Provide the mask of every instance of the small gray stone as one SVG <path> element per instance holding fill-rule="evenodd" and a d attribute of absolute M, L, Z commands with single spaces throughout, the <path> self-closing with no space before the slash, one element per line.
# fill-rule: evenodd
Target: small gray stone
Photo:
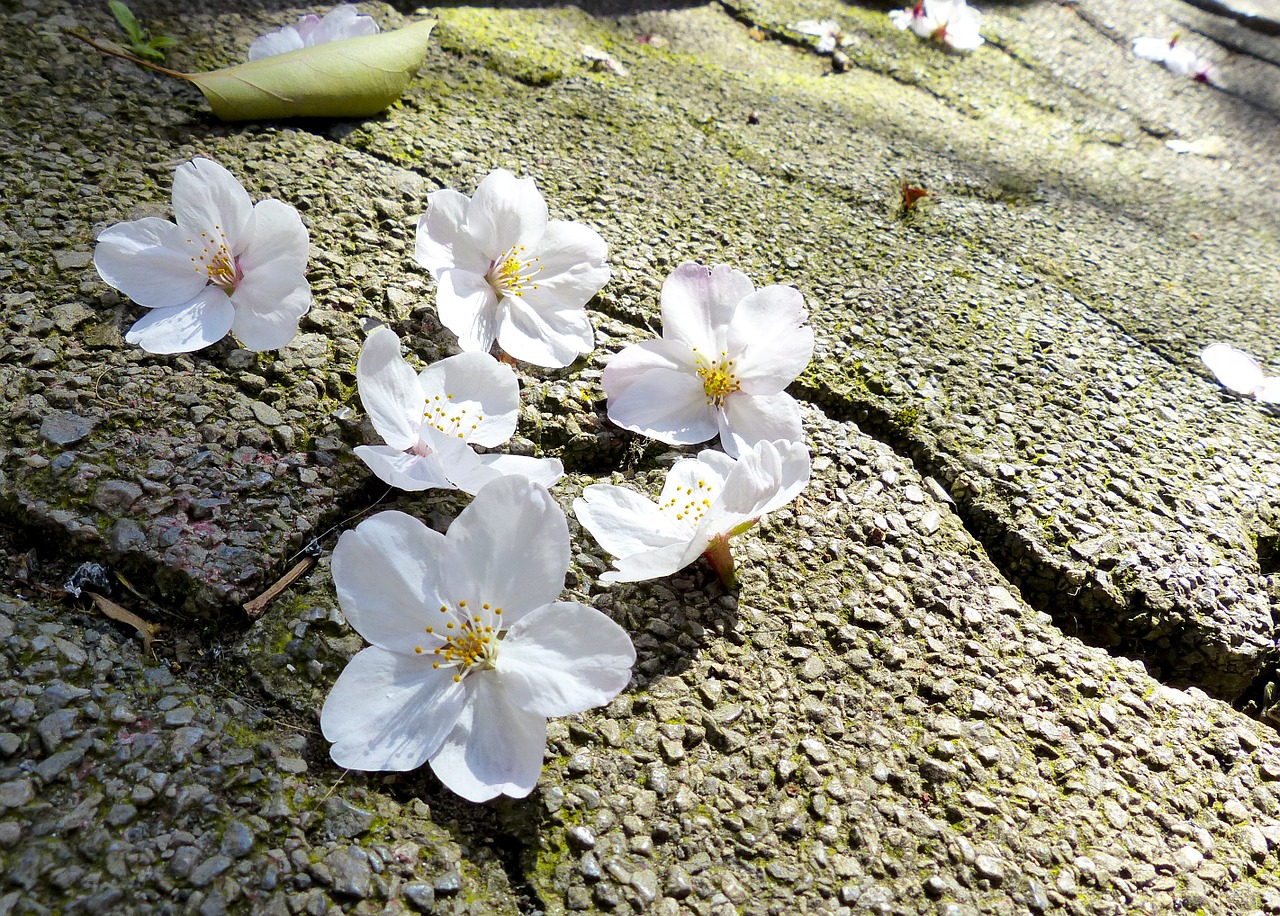
<path fill-rule="evenodd" d="M 994 884 L 998 884 L 1004 879 L 1004 866 L 1000 859 L 987 855 L 978 855 L 975 860 L 974 864 L 977 871 Z"/>
<path fill-rule="evenodd" d="M 403 889 L 404 899 L 416 910 L 423 913 L 428 913 L 432 911 L 435 901 L 435 893 L 433 888 L 430 884 L 418 882 L 406 885 Z"/>
<path fill-rule="evenodd" d="M 111 550 L 120 553 L 138 550 L 145 547 L 147 539 L 145 534 L 139 525 L 131 519 L 123 518 L 116 521 L 108 531 L 108 543 Z"/>
<path fill-rule="evenodd" d="M 129 823 L 136 817 L 137 811 L 133 805 L 126 803 L 120 803 L 112 806 L 105 817 L 105 821 L 109 826 L 116 827 L 124 826 Z"/>
<path fill-rule="evenodd" d="M 181 879 L 188 877 L 193 871 L 200 856 L 199 850 L 195 846 L 185 845 L 178 848 L 169 861 L 169 871 L 175 877 Z"/>
<path fill-rule="evenodd" d="M 277 409 L 265 403 L 259 401 L 255 401 L 250 403 L 250 408 L 256 419 L 261 423 L 267 426 L 279 426 L 283 421 L 283 417 Z"/>
<path fill-rule="evenodd" d="M 219 855 L 208 858 L 196 867 L 190 876 L 190 883 L 196 887 L 203 887 L 225 871 L 232 865 L 231 861 L 227 856 Z"/>
<path fill-rule="evenodd" d="M 1181 869 L 1188 872 L 1194 872 L 1199 866 L 1203 860 L 1203 854 L 1195 847 L 1190 845 L 1186 845 L 1177 850 L 1174 854 L 1174 860 Z"/>
<path fill-rule="evenodd" d="M 324 818 L 324 835 L 331 839 L 350 839 L 361 835 L 368 831 L 374 820 L 373 813 L 354 807 L 341 798 L 330 798 L 325 801 L 322 807 Z"/>
<path fill-rule="evenodd" d="M 77 713 L 75 709 L 61 709 L 44 717 L 37 726 L 37 731 L 47 752 L 54 752 L 73 729 Z"/>
<path fill-rule="evenodd" d="M 226 826 L 220 844 L 219 849 L 222 854 L 233 859 L 241 858 L 252 850 L 256 838 L 254 832 L 246 825 L 238 821 L 232 821 Z"/>
<path fill-rule="evenodd" d="M 324 861 L 332 876 L 332 889 L 335 894 L 360 899 L 368 897 L 371 890 L 372 873 L 368 857 L 359 847 L 353 846 L 337 850 L 326 857 Z"/>
<path fill-rule="evenodd" d="M 131 481 L 117 480 L 108 480 L 102 482 L 96 487 L 92 501 L 94 506 L 105 513 L 118 514 L 127 512 L 142 494 L 142 488 L 137 484 Z"/>
<path fill-rule="evenodd" d="M 0 732 L 0 754 L 7 756 L 14 754 L 21 746 L 21 740 L 18 735 L 11 732 Z"/>
<path fill-rule="evenodd" d="M 32 781 L 28 779 L 0 783 L 0 808 L 15 808 L 27 804 L 32 801 L 35 795 Z"/>

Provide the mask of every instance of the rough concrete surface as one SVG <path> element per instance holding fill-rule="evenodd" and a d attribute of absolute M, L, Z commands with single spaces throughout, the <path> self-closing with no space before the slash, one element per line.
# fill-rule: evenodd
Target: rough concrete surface
<path fill-rule="evenodd" d="M 61 30 L 114 33 L 105 4 L 0 1 L 0 913 L 919 913 L 1280 913 L 1280 680 L 1273 614 L 1280 533 L 1278 417 L 1219 388 L 1196 358 L 1205 344 L 1224 339 L 1280 367 L 1280 51 L 1272 3 L 1095 0 L 982 3 L 988 44 L 972 55 L 952 55 L 892 28 L 883 2 L 740 0 L 665 7 L 624 0 L 485 8 L 360 4 L 388 27 L 429 14 L 441 19 L 423 69 L 392 111 L 361 121 L 220 125 L 190 86 L 97 56 Z M 388 495 L 349 451 L 372 435 L 354 392 L 354 362 L 369 320 L 390 324 L 424 363 L 456 348 L 435 317 L 432 279 L 410 259 L 414 221 L 431 189 L 471 190 L 495 166 L 535 178 L 555 217 L 586 220 L 609 241 L 614 278 L 591 304 L 598 349 L 564 371 L 523 368 L 518 450 L 562 457 L 569 474 L 554 492 L 565 508 L 587 483 L 612 479 L 655 492 L 675 452 L 610 426 L 598 380 L 607 356 L 658 328 L 657 289 L 683 260 L 735 264 L 758 284 L 791 283 L 805 293 L 818 341 L 814 362 L 797 383 L 816 474 L 800 499 L 736 542 L 741 588 L 727 593 L 701 563 L 665 581 L 601 587 L 609 559 L 576 524 L 568 591 L 624 624 L 638 646 L 634 681 L 609 707 L 552 722 L 542 782 L 529 798 L 474 806 L 456 799 L 429 774 L 345 774 L 330 763 L 317 712 L 341 667 L 362 645 L 337 610 L 327 559 L 336 535 L 374 507 L 400 507 L 443 529 L 466 503 L 459 495 Z M 95 234 L 121 219 L 168 215 L 173 166 L 197 153 L 218 159 L 251 191 L 294 204 L 310 229 L 313 308 L 289 349 L 253 355 L 230 340 L 185 356 L 150 356 L 122 340 L 141 310 L 106 287 L 91 268 Z M 251 38 L 310 9 L 278 0 L 136 2 L 138 17 L 181 41 L 168 60 L 179 69 L 209 69 L 240 60 Z M 107 564 L 118 604 L 165 629 L 152 645 L 62 589 L 81 561 Z M 1178 77 L 1128 53 L 1133 37 L 1178 32 L 1214 62 L 1213 86 Z M 315 537 L 320 561 L 251 623 L 241 607 L 291 567 Z M 792 25 L 831 16 L 850 36 L 843 73 Z M 591 69 L 583 44 L 612 53 L 628 73 Z M 930 192 L 910 213 L 901 207 L 904 180 Z M 1166 142 L 1212 140 L 1205 155 L 1176 153 Z"/>

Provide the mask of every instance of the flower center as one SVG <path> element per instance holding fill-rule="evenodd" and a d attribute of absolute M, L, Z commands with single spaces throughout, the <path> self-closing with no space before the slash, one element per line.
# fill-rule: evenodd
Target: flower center
<path fill-rule="evenodd" d="M 243 277 L 243 273 L 229 249 L 226 238 L 219 226 L 214 226 L 215 237 L 211 237 L 206 231 L 201 233 L 202 250 L 200 254 L 191 258 L 197 272 L 205 274 L 209 284 L 217 286 L 228 294 L 233 293 Z M 188 238 L 188 244 L 196 244 L 195 240 Z"/>
<path fill-rule="evenodd" d="M 675 514 L 675 518 L 696 527 L 711 505 L 709 497 L 713 489 L 703 480 L 698 480 L 697 487 L 675 488 L 674 494 L 664 503 L 660 505 L 660 511 Z"/>
<path fill-rule="evenodd" d="M 723 406 L 726 397 L 740 390 L 741 385 L 734 371 L 735 360 L 725 359 L 726 353 L 722 351 L 720 359 L 714 362 L 708 362 L 698 353 L 696 360 L 696 370 L 703 383 L 708 405 Z"/>
<path fill-rule="evenodd" d="M 443 395 L 436 395 L 428 400 L 424 412 L 424 421 L 441 432 L 465 440 L 470 433 L 478 429 L 478 424 L 484 420 L 484 414 L 473 406 L 470 413 L 468 407 L 461 407 L 453 403 L 455 395 L 447 393 Z"/>
<path fill-rule="evenodd" d="M 468 601 L 459 601 L 456 608 L 441 604 L 440 610 L 443 626 L 426 626 L 425 633 L 441 642 L 428 652 L 422 645 L 415 646 L 415 654 L 431 656 L 433 669 L 454 668 L 453 681 L 459 682 L 474 670 L 486 670 L 495 668 L 501 634 L 501 608 L 491 608 L 490 604 L 483 603 L 480 612 L 473 613 L 468 607 Z"/>
<path fill-rule="evenodd" d="M 537 257 L 527 258 L 525 246 L 515 246 L 492 262 L 486 278 L 499 297 L 523 297 L 525 291 L 532 289 L 536 290 L 539 286 L 532 280 L 544 269 Z"/>

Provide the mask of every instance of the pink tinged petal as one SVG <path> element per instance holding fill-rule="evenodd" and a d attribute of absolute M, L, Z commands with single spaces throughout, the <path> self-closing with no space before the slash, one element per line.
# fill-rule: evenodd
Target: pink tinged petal
<path fill-rule="evenodd" d="M 725 482 L 737 466 L 737 461 L 724 453 L 709 448 L 699 452 L 698 457 L 680 459 L 673 464 L 665 480 L 659 499 L 659 504 L 677 503 L 682 505 L 695 498 L 700 505 L 705 505 L 701 500 L 716 501 L 720 499 Z"/>
<path fill-rule="evenodd" d="M 234 323 L 235 309 L 223 290 L 209 285 L 191 301 L 179 306 L 153 309 L 135 323 L 125 336 L 127 342 L 138 345 L 149 352 L 161 354 L 190 352 L 210 345 L 225 337 Z"/>
<path fill-rule="evenodd" d="M 631 345 L 610 357 L 603 371 L 602 385 L 610 401 L 619 395 L 623 390 L 651 369 L 662 369 L 683 372 L 691 376 L 696 375 L 696 358 L 690 349 L 682 344 L 659 339 Z"/>
<path fill-rule="evenodd" d="M 462 684 L 454 682 L 452 669 L 433 669 L 424 656 L 396 654 L 375 646 L 362 650 L 348 664 L 335 683 L 321 710 L 321 726 L 324 737 L 332 743 L 330 755 L 338 766 L 361 770 L 405 771 L 418 767 L 437 751 L 459 719 L 466 694 Z"/>
<path fill-rule="evenodd" d="M 306 44 L 311 44 L 307 40 L 321 24 L 321 17 L 316 14 L 307 14 L 299 18 L 296 24 L 296 29 Z"/>
<path fill-rule="evenodd" d="M 370 334 L 361 350 L 356 369 L 357 386 L 361 402 L 375 429 L 387 445 L 399 451 L 405 451 L 417 446 L 424 413 L 425 396 L 417 374 L 401 356 L 399 338 L 390 328 L 379 327 Z"/>
<path fill-rule="evenodd" d="M 414 492 L 430 489 L 455 489 L 455 484 L 450 480 L 438 455 L 421 456 L 389 446 L 358 446 L 352 451 L 384 483 L 405 491 Z"/>
<path fill-rule="evenodd" d="M 600 580 L 605 583 L 644 581 L 671 575 L 694 562 L 706 548 L 710 538 L 697 538 L 693 541 L 622 557 L 615 557 L 613 570 L 607 571 L 600 576 Z"/>
<path fill-rule="evenodd" d="M 464 679 L 468 698 L 453 730 L 430 761 L 431 769 L 446 787 L 471 802 L 483 802 L 502 794 L 518 798 L 527 796 L 536 784 L 541 772 L 546 743 L 546 718 L 520 710 L 509 702 L 496 677 L 486 671 Z"/>
<path fill-rule="evenodd" d="M 249 47 L 247 59 L 253 61 L 302 49 L 304 45 L 304 38 L 294 26 L 288 26 L 278 30 L 265 34 L 254 40 Z"/>
<path fill-rule="evenodd" d="M 1280 403 L 1280 378 L 1272 377 L 1264 379 L 1254 392 L 1255 398 L 1260 402 L 1272 404 Z"/>
<path fill-rule="evenodd" d="M 569 365 L 582 353 L 589 352 L 594 346 L 594 333 L 588 317 L 582 308 L 570 306 L 546 308 L 538 308 L 523 298 L 503 298 L 502 306 L 506 314 L 498 329 L 498 343 L 508 354 L 531 364 L 548 367 L 561 367 Z"/>
<path fill-rule="evenodd" d="M 1224 343 L 1209 345 L 1201 354 L 1202 361 L 1213 373 L 1220 384 L 1234 392 L 1251 396 L 1260 385 L 1264 384 L 1265 377 L 1262 367 L 1253 357 L 1243 351 Z"/>
<path fill-rule="evenodd" d="M 357 37 L 377 34 L 379 30 L 377 24 L 371 17 L 360 15 L 356 7 L 350 4 L 344 4 L 336 7 L 319 21 L 307 37 L 307 44 L 314 45 Z"/>
<path fill-rule="evenodd" d="M 275 295 L 271 287 L 250 282 L 246 279 L 231 297 L 235 310 L 235 319 L 231 329 L 235 336 L 247 349 L 255 351 L 276 350 L 288 345 L 296 336 L 300 319 L 311 306 L 310 286 L 305 280 L 283 296 Z"/>
<path fill-rule="evenodd" d="M 497 337 L 499 322 L 499 308 L 497 296 L 483 276 L 460 269 L 448 269 L 441 272 L 438 281 L 436 302 L 438 314 L 442 324 L 457 335 L 461 350 L 488 353 Z"/>
<path fill-rule="evenodd" d="M 564 514 L 545 489 L 520 476 L 506 476 L 485 485 L 451 525 L 447 534 L 446 557 L 442 564 L 450 606 L 463 599 L 473 603 L 486 602 L 503 609 L 503 623 L 509 627 L 524 613 L 559 598 L 569 564 L 569 533 Z"/>
<path fill-rule="evenodd" d="M 534 610 L 509 629 L 501 643 L 496 672 L 509 702 L 524 711 L 547 717 L 573 714 L 610 702 L 629 682 L 631 668 L 635 661 L 635 652 L 631 639 L 619 625 L 596 609 L 574 602 L 557 602 Z"/>
<path fill-rule="evenodd" d="M 608 416 L 616 425 L 671 444 L 696 444 L 712 438 L 717 434 L 716 408 L 709 403 L 701 379 L 687 372 L 664 369 L 653 369 L 640 376 L 615 395 L 611 395 L 608 405 Z"/>
<path fill-rule="evenodd" d="M 810 460 L 808 448 L 800 443 L 779 441 L 759 443 L 744 452 L 725 482 L 721 498 L 714 511 L 703 519 L 700 530 L 710 536 L 731 534 L 742 526 L 790 502 L 807 485 L 810 475 Z"/>
<path fill-rule="evenodd" d="M 196 237 L 203 231 L 213 237 L 215 232 L 221 232 L 228 241 L 233 255 L 240 256 L 249 240 L 247 230 L 253 211 L 253 205 L 247 192 L 238 180 L 226 169 L 212 160 L 199 157 L 179 166 L 175 172 L 173 188 L 173 206 L 177 224 Z"/>
<path fill-rule="evenodd" d="M 579 521 L 608 553 L 616 557 L 625 557 L 662 548 L 686 545 L 693 533 L 694 526 L 677 523 L 674 517 L 660 511 L 655 502 L 628 488 L 605 484 L 595 484 L 585 487 L 582 496 L 573 502 L 574 512 Z"/>
<path fill-rule="evenodd" d="M 735 360 L 734 370 L 745 393 L 770 395 L 779 393 L 807 367 L 811 359 L 814 345 L 814 331 L 803 324 L 807 317 L 803 295 L 793 287 L 775 285 L 763 289 L 743 299 L 728 330 L 728 351 Z"/>
<path fill-rule="evenodd" d="M 415 261 L 438 279 L 442 270 L 456 268 L 483 275 L 488 271 L 490 259 L 477 248 L 467 228 L 467 216 L 470 205 L 470 198 L 451 188 L 430 193 L 428 200 L 428 210 L 418 220 L 415 247 Z"/>
<path fill-rule="evenodd" d="M 166 220 L 149 217 L 109 227 L 99 234 L 94 256 L 95 267 L 105 282 L 137 303 L 152 308 L 172 307 L 189 302 L 197 296 L 208 283 L 208 274 L 196 267 L 193 258 L 198 256 L 203 246 L 191 245 L 187 231 Z"/>
<path fill-rule="evenodd" d="M 728 454 L 737 457 L 760 441 L 784 440 L 803 441 L 803 432 L 799 404 L 786 392 L 769 396 L 753 396 L 741 392 L 725 398 L 725 405 L 718 415 L 721 445 Z"/>
<path fill-rule="evenodd" d="M 397 511 L 385 511 L 370 518 L 341 536 L 332 556 L 332 574 L 340 605 L 349 624 L 368 642 L 394 652 L 411 653 L 425 636 L 425 626 L 434 623 L 442 603 L 439 592 L 441 555 L 445 545 L 445 537 L 412 517 Z"/>
<path fill-rule="evenodd" d="M 486 468 L 501 476 L 517 475 L 548 488 L 556 484 L 564 475 L 563 465 L 559 459 L 551 458 L 540 459 L 528 456 L 501 454 L 487 454 L 479 456 L 480 463 Z"/>
<path fill-rule="evenodd" d="M 533 279 L 535 286 L 525 288 L 524 297 L 530 304 L 541 309 L 552 306 L 563 307 L 582 306 L 600 291 L 610 278 L 611 272 L 605 263 L 607 245 L 597 231 L 581 223 L 557 220 L 550 222 L 535 251 L 540 269 Z"/>
<path fill-rule="evenodd" d="M 530 254 L 536 254 L 537 243 L 548 227 L 548 211 L 546 203 L 532 179 L 519 179 L 506 169 L 496 169 L 481 182 L 471 200 L 467 224 L 468 230 L 476 245 L 490 260 L 498 258 L 514 246 L 525 246 Z"/>
<path fill-rule="evenodd" d="M 513 370 L 486 353 L 470 352 L 446 358 L 426 367 L 418 377 L 419 388 L 425 397 L 425 409 L 428 422 L 446 427 L 443 432 L 456 436 L 460 433 L 465 441 L 486 447 L 493 447 L 505 443 L 514 433 L 518 417 L 519 383 Z M 417 416 L 422 417 L 424 408 L 420 405 Z"/>
<path fill-rule="evenodd" d="M 698 264 L 686 263 L 678 267 L 665 281 L 661 294 L 661 304 L 664 339 L 679 342 L 699 352 L 707 359 L 717 359 L 726 346 L 726 330 L 739 303 L 754 291 L 754 286 L 745 274 L 727 265 L 718 265 L 710 270 Z"/>

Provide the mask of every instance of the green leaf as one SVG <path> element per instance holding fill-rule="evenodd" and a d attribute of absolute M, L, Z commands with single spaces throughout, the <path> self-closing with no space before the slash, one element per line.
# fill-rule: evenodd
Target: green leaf
<path fill-rule="evenodd" d="M 205 95 L 216 116 L 225 121 L 289 118 L 294 117 L 361 117 L 378 113 L 393 104 L 402 94 L 424 61 L 429 36 L 437 21 L 423 20 L 401 29 L 327 43 L 207 73 L 175 74 L 194 83 Z"/>
<path fill-rule="evenodd" d="M 108 6 L 112 14 L 133 44 L 145 43 L 145 33 L 141 28 L 133 13 L 121 0 L 109 0 Z"/>

